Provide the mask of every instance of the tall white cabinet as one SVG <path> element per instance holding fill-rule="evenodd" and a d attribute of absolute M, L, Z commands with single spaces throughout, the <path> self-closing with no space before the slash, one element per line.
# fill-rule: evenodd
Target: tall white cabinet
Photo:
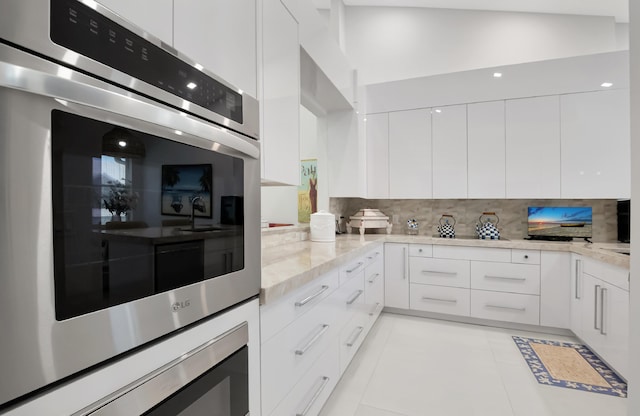
<path fill-rule="evenodd" d="M 630 125 L 629 94 L 628 90 L 611 90 L 561 95 L 561 154 L 562 166 L 561 177 L 563 198 L 630 198 Z"/>
<path fill-rule="evenodd" d="M 420 109 L 418 110 L 401 111 L 389 113 L 389 146 L 388 150 L 389 162 L 389 198 L 428 198 L 432 197 L 431 132 L 431 115 L 429 109 Z"/>
<path fill-rule="evenodd" d="M 384 302 L 385 306 L 405 309 L 409 309 L 409 244 L 385 243 L 384 248 L 384 274 L 385 278 L 384 297 Z"/>
<path fill-rule="evenodd" d="M 299 120 L 300 102 L 300 51 L 298 31 L 298 24 L 294 17 L 280 0 L 263 0 L 262 50 L 263 56 L 263 71 L 261 113 L 262 179 L 269 182 L 290 185 L 298 185 L 300 180 L 299 170 L 300 162 L 300 124 Z"/>
<path fill-rule="evenodd" d="M 375 199 L 389 198 L 389 117 L 388 113 L 381 113 L 379 114 L 368 114 L 366 120 L 366 134 L 367 142 L 366 146 L 367 160 L 367 197 Z"/>
<path fill-rule="evenodd" d="M 560 113 L 559 108 L 560 102 L 559 95 L 551 96 L 506 100 L 506 198 L 560 198 Z"/>
<path fill-rule="evenodd" d="M 497 101 L 469 104 L 467 110 L 468 135 L 467 140 L 468 198 L 505 198 L 506 177 L 505 172 L 506 159 L 505 152 L 505 101 Z"/>
<path fill-rule="evenodd" d="M 98 2 L 153 35 L 157 37 L 169 45 L 173 45 L 173 0 L 141 0 L 137 1 L 125 0 L 98 0 Z M 149 12 L 153 9 L 153 13 Z"/>
<path fill-rule="evenodd" d="M 433 198 L 467 198 L 467 105 L 456 105 L 454 106 L 446 106 L 432 109 L 433 173 Z"/>

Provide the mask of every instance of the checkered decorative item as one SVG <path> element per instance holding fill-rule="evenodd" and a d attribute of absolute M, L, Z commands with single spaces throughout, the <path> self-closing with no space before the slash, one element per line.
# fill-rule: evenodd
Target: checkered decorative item
<path fill-rule="evenodd" d="M 479 239 L 485 239 L 496 240 L 500 239 L 500 233 L 497 226 L 499 219 L 495 212 L 483 212 L 481 216 L 479 217 L 479 221 L 476 226 L 476 231 Z"/>
<path fill-rule="evenodd" d="M 497 228 L 493 229 L 485 230 L 479 232 L 479 238 L 482 239 L 490 239 L 495 240 L 500 239 L 500 233 Z"/>

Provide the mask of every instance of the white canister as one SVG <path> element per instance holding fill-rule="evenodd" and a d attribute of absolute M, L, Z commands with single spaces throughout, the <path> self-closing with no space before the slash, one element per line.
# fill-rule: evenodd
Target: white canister
<path fill-rule="evenodd" d="M 324 211 L 320 211 L 310 215 L 310 240 L 316 242 L 335 242 L 335 215 Z"/>

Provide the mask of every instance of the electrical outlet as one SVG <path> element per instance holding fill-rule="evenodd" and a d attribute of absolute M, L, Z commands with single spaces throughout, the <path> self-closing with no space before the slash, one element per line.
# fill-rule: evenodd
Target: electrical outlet
<path fill-rule="evenodd" d="M 397 214 L 393 214 L 392 217 L 392 222 L 396 224 L 399 222 L 399 215 Z"/>

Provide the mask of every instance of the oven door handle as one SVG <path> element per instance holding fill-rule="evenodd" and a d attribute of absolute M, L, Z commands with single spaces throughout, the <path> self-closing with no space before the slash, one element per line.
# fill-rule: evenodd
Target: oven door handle
<path fill-rule="evenodd" d="M 81 114 L 96 117 L 96 110 L 109 113 L 109 121 L 115 124 L 129 125 L 133 129 L 139 122 L 150 131 L 183 143 L 226 153 L 239 153 L 258 160 L 260 151 L 258 142 L 249 138 L 244 138 L 223 127 L 202 121 L 183 112 L 127 91 L 69 68 L 13 49 L 5 45 L 0 45 L 0 87 L 5 87 L 53 98 L 62 105 Z M 183 107 L 187 112 L 192 104 L 183 99 Z"/>
<path fill-rule="evenodd" d="M 156 370 L 85 408 L 73 414 L 72 416 L 117 416 L 137 414 L 142 414 L 172 395 L 210 369 L 216 366 L 248 343 L 248 326 L 246 322 L 235 327 Z"/>

